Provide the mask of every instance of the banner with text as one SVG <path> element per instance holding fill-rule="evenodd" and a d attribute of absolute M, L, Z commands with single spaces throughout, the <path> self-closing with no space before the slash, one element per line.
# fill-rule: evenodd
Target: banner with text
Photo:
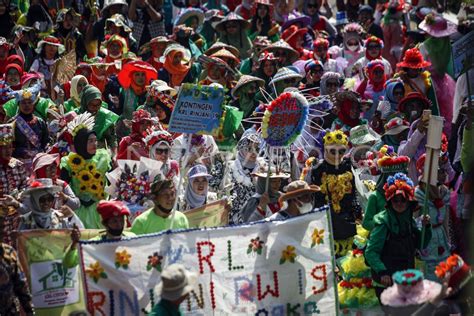
<path fill-rule="evenodd" d="M 87 295 L 88 308 L 91 315 L 142 315 L 150 311 L 160 299 L 157 289 L 162 271 L 170 264 L 179 263 L 198 274 L 198 282 L 193 292 L 181 306 L 186 315 L 274 315 L 306 314 L 336 315 L 336 297 L 330 235 L 328 224 L 328 208 L 324 207 L 315 212 L 284 221 L 260 222 L 246 225 L 167 232 L 119 241 L 95 241 L 81 242 L 80 246 L 83 277 Z"/>
<path fill-rule="evenodd" d="M 36 315 L 69 315 L 73 312 L 86 312 L 86 306 L 84 299 L 83 290 L 79 266 L 69 269 L 65 268 L 62 262 L 65 252 L 70 243 L 70 230 L 30 230 L 18 232 L 18 249 L 22 249 L 19 253 L 19 258 L 28 280 L 33 299 Z M 85 230 L 81 232 L 82 238 L 90 239 L 98 234 L 98 230 Z"/>
<path fill-rule="evenodd" d="M 228 213 L 230 207 L 226 199 L 223 199 L 212 203 L 206 204 L 201 207 L 190 210 L 184 213 L 187 217 L 190 228 L 198 228 L 224 226 L 228 224 Z"/>

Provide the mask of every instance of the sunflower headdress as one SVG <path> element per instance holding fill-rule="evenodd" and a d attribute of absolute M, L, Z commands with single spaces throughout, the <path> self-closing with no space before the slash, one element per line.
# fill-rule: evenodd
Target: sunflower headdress
<path fill-rule="evenodd" d="M 336 131 L 329 132 L 323 137 L 324 145 L 325 146 L 339 145 L 348 146 L 348 141 L 347 137 L 342 130 L 334 130 Z"/>

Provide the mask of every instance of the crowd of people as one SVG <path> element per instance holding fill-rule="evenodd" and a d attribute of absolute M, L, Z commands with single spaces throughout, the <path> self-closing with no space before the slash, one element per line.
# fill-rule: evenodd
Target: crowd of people
<path fill-rule="evenodd" d="M 337 0 L 335 6 L 325 0 L 163 0 L 109 0 L 99 1 L 65 0 L 55 6 L 44 0 L 1 0 L 0 5 L 0 289 L 0 315 L 35 314 L 27 281 L 18 262 L 14 231 L 37 229 L 72 229 L 72 242 L 63 262 L 67 266 L 78 265 L 77 245 L 83 229 L 100 229 L 105 232 L 96 239 L 117 239 L 189 227 L 186 212 L 226 198 L 229 208 L 227 225 L 240 225 L 262 220 L 286 220 L 329 204 L 335 257 L 344 262 L 361 253 L 378 297 L 395 282 L 394 272 L 415 268 L 424 273 L 424 279 L 442 283 L 435 272 L 438 265 L 455 253 L 471 263 L 469 250 L 474 150 L 472 91 L 468 85 L 474 82 L 473 70 L 454 77 L 452 43 L 473 30 L 474 7 L 459 1 L 407 0 Z M 191 135 L 168 131 L 170 120 L 182 84 L 212 85 L 225 90 L 225 111 L 218 135 Z M 304 130 L 292 144 L 274 154 L 261 133 L 262 117 L 272 100 L 289 91 L 298 93 L 308 102 L 309 114 Z M 444 118 L 436 186 L 424 182 L 426 147 L 431 115 Z M 145 158 L 157 164 L 154 177 L 123 164 L 124 160 L 141 162 Z M 179 304 L 170 304 L 164 295 L 154 314 L 174 316 Z M 456 304 L 446 305 L 450 312 L 472 313 L 468 300 L 457 296 Z M 169 276 L 188 277 L 182 266 L 172 266 Z M 110 176 L 118 168 L 126 177 L 112 186 Z M 143 210 L 127 228 L 132 204 Z"/>

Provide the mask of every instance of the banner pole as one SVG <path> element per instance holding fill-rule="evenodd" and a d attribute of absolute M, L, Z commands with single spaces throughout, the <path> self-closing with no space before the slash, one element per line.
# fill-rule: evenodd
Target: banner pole
<path fill-rule="evenodd" d="M 428 213 L 429 190 L 429 188 L 431 180 L 431 172 L 428 173 L 428 179 L 426 184 L 425 182 L 425 194 L 423 207 L 422 218 L 422 222 L 421 241 L 420 250 L 424 248 L 425 235 L 425 231 L 426 231 L 425 225 L 423 225 L 423 220 L 424 216 Z M 428 152 L 429 151 L 426 156 L 430 158 L 428 162 L 429 166 L 429 170 L 431 170 L 433 163 L 433 152 L 432 154 L 433 149 L 431 148 L 427 148 Z"/>

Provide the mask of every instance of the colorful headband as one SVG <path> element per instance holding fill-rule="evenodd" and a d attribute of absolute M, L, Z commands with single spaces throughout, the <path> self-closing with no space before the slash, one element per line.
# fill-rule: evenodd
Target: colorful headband
<path fill-rule="evenodd" d="M 391 200 L 395 195 L 400 194 L 410 201 L 414 200 L 414 185 L 412 181 L 406 174 L 402 173 L 397 173 L 393 176 L 389 176 L 384 186 L 385 196 L 387 201 Z"/>

